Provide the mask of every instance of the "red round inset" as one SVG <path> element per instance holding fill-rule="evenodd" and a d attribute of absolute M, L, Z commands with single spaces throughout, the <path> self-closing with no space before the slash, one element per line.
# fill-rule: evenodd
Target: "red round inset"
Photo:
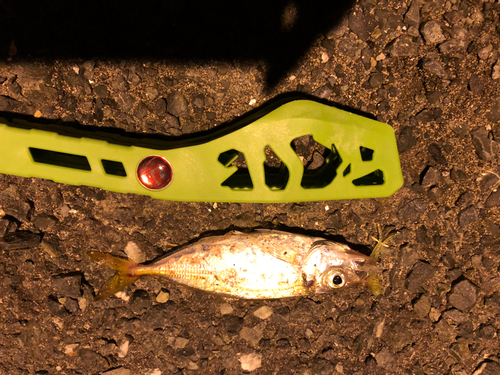
<path fill-rule="evenodd" d="M 171 183 L 173 176 L 173 171 L 171 165 L 165 158 L 158 156 L 148 156 L 140 162 L 137 168 L 137 177 L 140 183 L 146 188 L 152 190 L 159 190 L 165 188 Z"/>

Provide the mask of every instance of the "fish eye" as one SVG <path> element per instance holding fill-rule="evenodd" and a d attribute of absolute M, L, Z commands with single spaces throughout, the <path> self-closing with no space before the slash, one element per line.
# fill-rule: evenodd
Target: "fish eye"
<path fill-rule="evenodd" d="M 341 276 L 339 275 L 335 275 L 332 280 L 333 284 L 339 286 L 342 284 L 343 284 L 343 280 Z"/>
<path fill-rule="evenodd" d="M 344 286 L 346 282 L 345 279 L 344 273 L 340 271 L 337 270 L 329 274 L 328 280 L 328 284 L 333 288 L 340 288 Z"/>

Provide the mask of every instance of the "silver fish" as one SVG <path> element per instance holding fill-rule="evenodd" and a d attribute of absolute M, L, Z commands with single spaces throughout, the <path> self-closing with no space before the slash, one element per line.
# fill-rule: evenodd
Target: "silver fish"
<path fill-rule="evenodd" d="M 103 261 L 118 272 L 105 283 L 97 294 L 96 299 L 105 299 L 145 275 L 159 276 L 171 281 L 208 292 L 234 298 L 253 299 L 271 299 L 300 296 L 306 296 L 358 285 L 370 286 L 375 295 L 379 293 L 378 281 L 374 275 L 376 260 L 351 249 L 347 245 L 330 241 L 322 238 L 271 230 L 257 230 L 251 233 L 231 232 L 225 235 L 204 238 L 192 244 L 187 245 L 149 264 L 140 264 L 105 253 L 93 252 L 87 253 L 94 259 Z"/>

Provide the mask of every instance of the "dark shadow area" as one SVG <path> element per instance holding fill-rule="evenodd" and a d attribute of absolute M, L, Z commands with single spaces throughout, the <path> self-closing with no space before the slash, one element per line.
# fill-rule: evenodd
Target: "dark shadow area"
<path fill-rule="evenodd" d="M 0 111 L 0 122 L 5 120 L 7 125 L 18 128 L 35 129 L 53 132 L 63 135 L 79 138 L 83 137 L 107 141 L 109 143 L 127 146 L 136 146 L 160 150 L 174 149 L 204 143 L 238 130 L 264 116 L 279 107 L 289 102 L 297 100 L 309 100 L 338 108 L 367 118 L 374 119 L 370 114 L 306 94 L 294 92 L 279 95 L 265 103 L 259 107 L 232 121 L 202 132 L 178 136 L 167 136 L 159 134 L 140 134 L 127 132 L 122 129 L 84 125 L 74 122 L 70 123 L 54 120 L 43 119 L 11 112 Z"/>
<path fill-rule="evenodd" d="M 195 0 L 174 1 L 154 0 L 144 2 L 125 0 L 96 1 L 24 0 L 0 0 L 0 23 L 2 30 L 0 37 L 0 58 L 8 58 L 10 50 L 14 58 L 35 58 L 128 59 L 132 58 L 202 63 L 215 60 L 228 62 L 237 61 L 266 64 L 267 83 L 271 86 L 279 81 L 312 44 L 316 37 L 334 27 L 353 5 L 354 0 L 319 0 L 315 1 L 297 0 L 242 0 L 238 1 L 218 0 L 199 1 Z M 13 41 L 17 51 L 10 48 Z"/>

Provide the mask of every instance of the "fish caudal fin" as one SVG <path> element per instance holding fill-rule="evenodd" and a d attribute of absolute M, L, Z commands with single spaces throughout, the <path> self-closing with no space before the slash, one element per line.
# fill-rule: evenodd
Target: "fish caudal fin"
<path fill-rule="evenodd" d="M 89 252 L 86 254 L 93 259 L 100 262 L 102 261 L 109 267 L 117 271 L 115 275 L 106 281 L 101 287 L 97 293 L 95 299 L 98 300 L 102 300 L 113 295 L 134 282 L 141 276 L 138 276 L 134 273 L 137 263 L 130 260 L 117 257 L 107 253 Z"/>

